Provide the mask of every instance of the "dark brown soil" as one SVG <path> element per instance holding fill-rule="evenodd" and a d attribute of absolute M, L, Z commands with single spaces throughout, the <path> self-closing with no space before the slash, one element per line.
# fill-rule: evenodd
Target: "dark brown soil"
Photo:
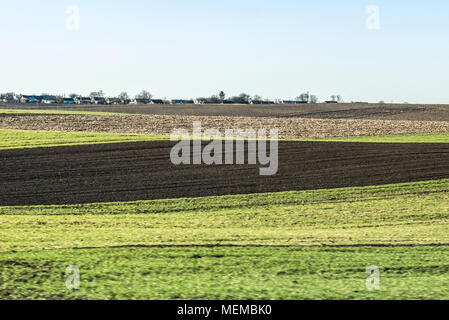
<path fill-rule="evenodd" d="M 264 117 L 299 118 L 334 119 L 363 119 L 386 120 L 411 120 L 434 121 L 449 121 L 449 105 L 431 105 L 383 104 L 368 104 L 349 103 L 345 104 L 321 104 L 299 105 L 161 105 L 130 105 L 100 106 L 38 106 L 16 105 L 2 106 L 2 108 L 35 109 L 50 109 L 107 112 L 120 113 L 166 115 L 214 116 Z"/>
<path fill-rule="evenodd" d="M 176 167 L 170 163 L 169 155 L 173 142 L 165 142 L 147 142 L 13 150 L 0 151 L 1 170 L 0 175 L 0 205 L 22 205 L 67 204 L 143 200 L 217 195 L 254 193 L 374 185 L 445 178 L 449 178 L 449 144 L 379 144 L 304 142 L 280 142 L 279 173 L 270 177 L 259 176 L 259 166 L 252 165 L 230 166 L 181 165 Z"/>

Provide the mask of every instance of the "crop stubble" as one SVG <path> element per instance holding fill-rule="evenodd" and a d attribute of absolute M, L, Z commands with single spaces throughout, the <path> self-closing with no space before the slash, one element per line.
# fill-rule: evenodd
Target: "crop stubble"
<path fill-rule="evenodd" d="M 284 139 L 365 136 L 400 134 L 412 134 L 449 132 L 449 122 L 425 121 L 370 120 L 337 119 L 272 118 L 236 117 L 216 117 L 194 116 L 164 115 L 103 115 L 99 116 L 91 115 L 41 115 L 19 114 L 0 114 L 0 128 L 5 129 L 30 130 L 64 131 L 73 132 L 101 132 L 143 134 L 170 135 L 174 129 L 183 128 L 187 129 L 191 132 L 194 121 L 201 121 L 203 129 L 214 128 L 221 130 L 223 134 L 225 129 L 279 129 L 279 138 Z"/>

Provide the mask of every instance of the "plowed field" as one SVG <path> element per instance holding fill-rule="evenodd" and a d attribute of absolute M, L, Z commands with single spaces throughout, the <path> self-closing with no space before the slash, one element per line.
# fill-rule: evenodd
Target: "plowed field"
<path fill-rule="evenodd" d="M 259 165 L 188 165 L 174 166 L 169 159 L 170 150 L 174 143 L 169 141 L 160 141 L 64 147 L 10 150 L 0 151 L 1 166 L 0 181 L 0 205 L 68 204 L 159 199 L 268 192 L 376 185 L 445 178 L 449 178 L 449 144 L 395 144 L 308 142 L 281 142 L 279 146 L 279 170 L 277 176 L 259 176 Z"/>
<path fill-rule="evenodd" d="M 314 138 L 360 136 L 370 136 L 431 133 L 449 132 L 449 122 L 441 121 L 409 121 L 387 120 L 321 119 L 287 118 L 223 117 L 190 116 L 168 115 L 60 115 L 30 114 L 0 114 L 0 129 L 60 131 L 75 132 L 100 132 L 161 135 L 169 135 L 176 129 L 183 128 L 192 131 L 193 121 L 200 121 L 203 129 L 215 128 L 223 132 L 227 129 L 279 129 L 279 139 Z"/>

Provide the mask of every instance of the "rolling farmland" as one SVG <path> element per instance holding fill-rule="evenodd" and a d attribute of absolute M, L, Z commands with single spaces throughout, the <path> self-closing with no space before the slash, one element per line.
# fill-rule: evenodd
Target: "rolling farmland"
<path fill-rule="evenodd" d="M 0 81 L 0 301 L 15 314 L 60 301 L 71 314 L 129 316 L 140 308 L 148 318 L 179 319 L 287 319 L 300 317 L 308 311 L 318 315 L 328 312 L 364 316 L 351 310 L 356 303 L 371 314 L 375 305 L 391 304 L 401 314 L 416 313 L 410 300 L 449 301 L 449 118 L 448 71 L 449 1 L 357 1 L 97 1 L 1 1 L 0 5 L 3 48 Z M 93 313 L 77 306 L 85 304 L 99 304 Z"/>
<path fill-rule="evenodd" d="M 344 105 L 341 110 L 319 111 L 340 114 L 337 118 L 286 117 L 281 111 L 277 117 L 248 117 L 185 115 L 157 115 L 71 114 L 62 111 L 42 113 L 8 111 L 0 114 L 0 159 L 2 168 L 0 186 L 0 299 L 394 299 L 449 299 L 449 125 L 444 118 L 416 121 L 409 116 L 417 109 L 406 110 L 407 119 L 372 119 L 373 110 L 367 107 L 366 116 L 347 118 L 341 114 L 351 114 Z M 193 119 L 204 119 L 204 128 L 244 126 L 279 128 L 282 139 L 297 141 L 279 141 L 279 174 L 260 178 L 257 165 L 232 166 L 214 165 L 173 166 L 168 159 L 173 142 L 166 141 L 172 128 L 190 126 Z M 65 287 L 66 267 L 77 265 L 81 273 L 81 290 L 70 291 Z M 368 291 L 366 287 L 366 267 L 379 266 L 381 277 L 381 290 Z"/>

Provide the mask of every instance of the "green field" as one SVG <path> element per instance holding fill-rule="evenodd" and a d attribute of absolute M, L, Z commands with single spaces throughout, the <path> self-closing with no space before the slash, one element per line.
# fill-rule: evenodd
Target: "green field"
<path fill-rule="evenodd" d="M 161 140 L 170 139 L 164 136 L 152 135 L 125 134 L 103 133 L 75 132 L 58 132 L 44 131 L 22 130 L 10 130 L 0 129 L 0 150 L 13 149 L 60 146 L 94 144 L 109 143 L 130 142 L 156 140 Z"/>
<path fill-rule="evenodd" d="M 447 299 L 449 294 L 448 259 L 449 247 L 346 247 L 342 248 L 324 247 L 315 248 L 293 247 L 249 247 L 232 247 L 109 248 L 74 250 L 58 250 L 43 252 L 27 252 L 1 255 L 1 273 L 0 298 L 7 299 L 251 299 Z M 80 272 L 80 291 L 68 291 L 65 286 L 66 266 L 78 265 Z M 369 291 L 366 287 L 366 267 L 373 264 L 380 267 L 380 290 Z"/>
<path fill-rule="evenodd" d="M 184 199 L 62 206 L 0 207 L 0 268 L 1 272 L 0 297 L 5 299 L 24 298 L 69 298 L 198 299 L 213 298 L 240 299 L 419 299 L 449 299 L 449 180 L 373 187 Z M 81 290 L 72 292 L 65 288 L 65 267 L 77 265 L 81 272 Z M 370 291 L 365 288 L 366 268 L 371 265 L 379 266 L 381 273 L 381 291 Z"/>
<path fill-rule="evenodd" d="M 0 299 L 449 299 L 449 179 L 382 186 L 181 199 L 74 205 L 13 207 L 0 207 Z M 9 149 L 169 139 L 164 136 L 101 133 L 0 130 L 0 149 Z M 449 143 L 449 133 L 416 135 L 318 139 L 318 141 L 335 141 L 399 143 Z M 65 287 L 66 266 L 78 266 L 81 274 L 81 290 L 71 291 Z M 371 291 L 366 288 L 367 266 L 377 266 L 380 270 L 380 290 Z"/>
<path fill-rule="evenodd" d="M 122 113 L 101 112 L 89 111 L 64 110 L 48 110 L 40 109 L 42 110 L 36 109 L 0 109 L 0 114 L 30 114 L 41 115 L 45 114 L 50 115 L 68 114 L 77 115 L 117 115 L 119 116 L 124 114 Z M 134 115 L 132 114 L 126 114 L 129 115 Z"/>
<path fill-rule="evenodd" d="M 418 134 L 398 135 L 376 136 L 367 136 L 345 137 L 326 138 L 309 140 L 310 141 L 322 141 L 345 142 L 353 142 L 376 143 L 449 143 L 449 135 L 448 131 L 443 133 L 436 133 Z"/>

